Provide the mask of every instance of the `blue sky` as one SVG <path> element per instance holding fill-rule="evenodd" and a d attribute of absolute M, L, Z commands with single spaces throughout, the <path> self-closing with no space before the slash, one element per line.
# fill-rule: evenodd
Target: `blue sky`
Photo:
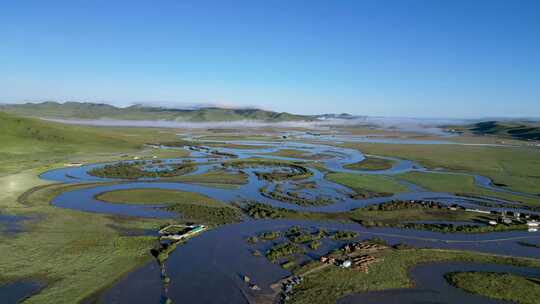
<path fill-rule="evenodd" d="M 366 1 L 355 0 L 315 1 L 286 0 L 278 1 L 135 1 L 1 1 L 0 7 L 0 102 L 54 100 L 103 101 L 121 105 L 143 102 L 170 105 L 205 103 L 259 107 L 274 110 L 309 114 L 329 112 L 392 116 L 435 117 L 540 116 L 540 1 L 455 0 L 451 1 L 426 0 Z"/>

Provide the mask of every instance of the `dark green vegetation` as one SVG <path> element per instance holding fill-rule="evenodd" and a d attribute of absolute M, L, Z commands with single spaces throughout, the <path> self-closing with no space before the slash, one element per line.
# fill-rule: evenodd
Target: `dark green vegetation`
<path fill-rule="evenodd" d="M 364 153 L 413 160 L 430 169 L 443 168 L 452 171 L 467 173 L 474 173 L 490 177 L 496 184 L 503 185 L 512 190 L 539 195 L 538 186 L 540 182 L 540 164 L 539 149 L 531 147 L 502 147 L 459 145 L 425 145 L 403 144 L 357 143 L 344 144 L 344 146 L 358 149 Z"/>
<path fill-rule="evenodd" d="M 271 231 L 269 232 L 265 232 L 259 235 L 259 239 L 264 240 L 274 240 L 280 237 L 280 235 L 279 231 Z"/>
<path fill-rule="evenodd" d="M 384 196 L 390 196 L 395 193 L 404 192 L 408 191 L 407 187 L 388 177 L 379 175 L 365 175 L 359 174 L 337 173 L 331 173 L 326 175 L 326 179 L 346 186 L 356 192 L 355 198 L 368 198 Z"/>
<path fill-rule="evenodd" d="M 223 224 L 238 221 L 240 217 L 240 212 L 236 208 L 198 193 L 161 189 L 131 189 L 129 190 L 118 190 L 103 193 L 97 196 L 97 199 L 112 203 L 124 203 L 128 202 L 132 204 L 162 204 L 166 206 L 166 209 L 180 213 L 183 220 L 191 222 L 199 222 L 207 224 Z"/>
<path fill-rule="evenodd" d="M 333 199 L 321 197 L 311 198 L 306 198 L 301 196 L 300 192 L 293 190 L 285 191 L 279 183 L 271 191 L 266 187 L 259 188 L 259 192 L 264 196 L 276 200 L 284 202 L 298 205 L 303 206 L 313 206 L 326 205 L 336 203 Z"/>
<path fill-rule="evenodd" d="M 121 162 L 96 168 L 88 171 L 88 174 L 103 178 L 135 179 L 142 178 L 165 178 L 179 176 L 193 171 L 196 169 L 196 165 L 188 162 L 180 164 L 171 164 L 163 165 L 160 160 L 149 163 L 144 161 L 125 162 Z"/>
<path fill-rule="evenodd" d="M 538 123 L 524 122 L 511 122 L 489 121 L 477 123 L 464 128 L 476 135 L 492 135 L 496 136 L 524 140 L 540 140 L 540 126 Z"/>
<path fill-rule="evenodd" d="M 495 226 L 491 226 L 467 225 L 458 225 L 443 223 L 439 224 L 431 223 L 406 223 L 404 224 L 400 224 L 392 225 L 392 227 L 407 229 L 423 230 L 427 230 L 436 232 L 451 233 L 457 232 L 464 233 L 475 233 L 498 232 L 515 230 L 519 230 L 523 231 L 527 229 L 527 224 L 499 224 Z"/>
<path fill-rule="evenodd" d="M 322 244 L 321 241 L 316 240 L 312 241 L 309 245 L 309 248 L 312 250 L 317 250 L 321 245 Z"/>
<path fill-rule="evenodd" d="M 307 121 L 314 120 L 314 117 L 275 112 L 256 109 L 230 109 L 214 107 L 195 109 L 176 109 L 135 105 L 124 108 L 120 108 L 105 104 L 90 103 L 68 102 L 62 104 L 53 102 L 0 105 L 0 111 L 3 111 L 20 115 L 25 116 L 71 119 L 99 119 L 103 118 L 114 119 L 137 120 L 170 120 L 196 122 L 219 121 L 256 120 L 273 122 L 286 121 L 295 121 L 302 120 Z"/>
<path fill-rule="evenodd" d="M 532 304 L 537 303 L 540 298 L 540 279 L 534 278 L 530 278 L 504 273 L 474 272 L 459 272 L 457 273 L 450 273 L 446 275 L 448 282 L 457 287 L 472 293 L 496 299 L 508 301 L 523 304 Z"/>
<path fill-rule="evenodd" d="M 413 283 L 408 277 L 408 272 L 411 267 L 421 263 L 456 261 L 482 263 L 496 263 L 540 268 L 540 261 L 533 259 L 525 259 L 494 256 L 481 253 L 430 249 L 390 249 L 375 253 L 369 253 L 383 260 L 370 266 L 369 273 L 340 268 L 335 266 L 321 267 L 322 263 L 314 261 L 303 266 L 294 272 L 301 275 L 305 272 L 304 281 L 293 289 L 291 303 L 307 304 L 334 303 L 340 298 L 349 294 L 361 292 L 413 287 Z M 525 291 L 520 288 L 523 294 Z"/>
<path fill-rule="evenodd" d="M 391 169 L 395 163 L 395 161 L 385 159 L 381 158 L 371 157 L 366 157 L 365 159 L 359 162 L 351 164 L 344 166 L 345 168 L 355 170 L 384 170 Z"/>
<path fill-rule="evenodd" d="M 309 231 L 295 226 L 293 226 L 286 232 L 286 236 L 291 242 L 299 244 L 304 244 L 320 240 L 329 236 L 329 234 L 325 229 L 320 229 L 314 232 Z"/>
<path fill-rule="evenodd" d="M 278 244 L 269 249 L 267 253 L 266 252 L 266 257 L 272 262 L 276 262 L 281 259 L 283 258 L 292 256 L 297 254 L 301 254 L 305 253 L 305 249 L 301 246 L 289 242 L 285 242 L 285 243 Z"/>
<path fill-rule="evenodd" d="M 255 158 L 253 159 L 248 159 L 228 161 L 222 164 L 223 166 L 243 169 L 247 168 L 268 167 L 275 167 L 276 169 L 270 172 L 255 172 L 258 178 L 266 180 L 296 180 L 308 178 L 314 174 L 301 163 L 260 159 Z"/>
<path fill-rule="evenodd" d="M 245 211 L 250 217 L 257 218 L 280 218 L 310 220 L 341 220 L 357 222 L 366 227 L 394 227 L 410 229 L 428 230 L 439 232 L 463 232 L 476 233 L 517 230 L 526 230 L 526 226 L 520 223 L 506 224 L 499 224 L 495 226 L 486 225 L 489 220 L 495 220 L 498 218 L 493 215 L 468 212 L 460 209 L 456 210 L 451 210 L 444 206 L 436 203 L 430 203 L 394 201 L 386 203 L 355 209 L 348 212 L 338 213 L 324 213 L 301 211 L 296 211 L 272 207 L 268 205 L 258 203 L 249 205 L 245 207 Z M 437 224 L 413 223 L 418 221 L 441 221 L 448 222 L 448 224 Z M 470 225 L 452 225 L 453 221 L 466 222 L 470 222 Z M 483 225 L 474 225 L 475 223 Z"/>
<path fill-rule="evenodd" d="M 358 233 L 351 231 L 336 231 L 332 237 L 336 240 L 347 240 L 355 238 L 358 236 Z"/>

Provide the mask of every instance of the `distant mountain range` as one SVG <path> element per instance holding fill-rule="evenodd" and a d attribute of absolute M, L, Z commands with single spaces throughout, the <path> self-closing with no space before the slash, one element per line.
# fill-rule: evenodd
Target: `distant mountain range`
<path fill-rule="evenodd" d="M 316 121 L 325 115 L 316 116 L 291 114 L 284 112 L 276 112 L 251 108 L 242 109 L 211 107 L 207 107 L 195 109 L 181 109 L 135 105 L 123 108 L 101 103 L 71 102 L 60 103 L 56 102 L 44 102 L 40 103 L 10 104 L 0 104 L 0 111 L 22 116 L 46 118 L 67 119 L 104 119 L 127 120 L 160 120 L 194 122 L 215 122 L 249 120 L 269 122 L 300 121 Z M 341 114 L 339 116 L 349 115 L 347 114 Z"/>

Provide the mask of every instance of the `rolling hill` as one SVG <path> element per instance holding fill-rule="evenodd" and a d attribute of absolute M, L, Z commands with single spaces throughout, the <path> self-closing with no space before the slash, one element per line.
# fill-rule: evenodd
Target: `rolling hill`
<path fill-rule="evenodd" d="M 468 130 L 473 133 L 479 135 L 495 135 L 504 137 L 508 137 L 516 139 L 529 140 L 540 140 L 540 126 L 538 123 L 528 122 L 513 122 L 491 121 L 484 121 L 486 122 L 481 122 L 468 126 Z"/>
<path fill-rule="evenodd" d="M 236 109 L 212 107 L 193 109 L 180 109 L 135 105 L 123 108 L 117 107 L 111 105 L 99 103 L 65 102 L 67 103 L 47 102 L 41 103 L 9 104 L 0 105 L 0 111 L 28 117 L 52 118 L 67 119 L 107 119 L 130 120 L 160 120 L 175 121 L 198 122 L 219 122 L 228 121 L 251 120 L 270 122 L 297 121 L 310 121 L 317 119 L 312 116 L 298 115 L 281 112 L 276 112 L 257 109 Z"/>
<path fill-rule="evenodd" d="M 140 150 L 144 143 L 152 141 L 160 130 L 140 128 L 136 129 L 108 128 L 73 125 L 68 125 L 32 118 L 22 117 L 0 112 L 0 175 L 22 169 L 35 167 L 60 161 L 75 156 L 82 151 L 89 154 L 111 153 Z"/>

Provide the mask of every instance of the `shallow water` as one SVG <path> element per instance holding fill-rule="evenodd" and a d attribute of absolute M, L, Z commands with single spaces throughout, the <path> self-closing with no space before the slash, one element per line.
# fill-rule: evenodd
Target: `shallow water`
<path fill-rule="evenodd" d="M 17 281 L 3 285 L 0 285 L 0 302 L 4 304 L 13 304 L 18 303 L 24 299 L 27 298 L 36 293 L 46 285 L 37 281 L 25 280 L 20 280 L 22 281 Z"/>
<path fill-rule="evenodd" d="M 0 233 L 11 235 L 24 231 L 23 227 L 21 222 L 32 218 L 25 216 L 12 215 L 4 214 L 0 214 Z"/>
<path fill-rule="evenodd" d="M 290 274 L 277 264 L 270 263 L 266 258 L 254 256 L 251 251 L 255 249 L 264 252 L 269 249 L 275 241 L 262 242 L 252 245 L 246 241 L 248 237 L 269 231 L 285 231 L 293 226 L 314 230 L 320 228 L 324 228 L 331 232 L 338 230 L 355 231 L 359 233 L 358 240 L 376 237 L 384 239 L 393 244 L 405 242 L 418 247 L 470 250 L 499 254 L 511 254 L 516 256 L 539 257 L 538 249 L 519 246 L 515 240 L 539 240 L 526 232 L 512 232 L 492 234 L 446 234 L 422 231 L 391 229 L 385 228 L 367 229 L 357 224 L 328 222 L 280 220 L 250 220 L 245 222 L 223 226 L 203 234 L 178 247 L 169 258 L 166 264 L 168 274 L 172 282 L 169 289 L 169 296 L 174 302 L 201 303 L 246 303 L 252 292 L 242 280 L 242 275 L 248 276 L 263 289 L 260 293 L 268 293 L 270 284 Z M 107 300 L 113 295 L 130 303 L 145 303 L 136 296 L 138 291 L 133 293 L 125 286 L 138 286 L 138 279 L 155 280 L 149 286 L 160 283 L 159 269 L 151 265 L 147 265 L 133 275 L 127 277 L 101 296 Z M 328 251 L 351 241 L 337 241 L 330 239 L 324 239 L 323 244 L 318 250 L 309 252 L 307 256 L 310 259 L 317 259 Z M 161 297 L 161 291 L 152 287 L 153 298 Z M 214 292 L 208 294 L 209 285 Z"/>
<path fill-rule="evenodd" d="M 445 274 L 451 272 L 466 272 L 470 271 L 493 272 L 508 273 L 530 277 L 540 277 L 540 271 L 528 268 L 494 264 L 451 263 L 420 264 L 411 270 L 409 275 L 415 284 L 414 288 L 370 292 L 346 296 L 337 302 L 343 304 L 363 303 L 392 304 L 403 303 L 407 304 L 411 303 L 472 303 L 485 304 L 512 303 L 507 301 L 497 300 L 478 295 L 471 294 L 461 289 L 451 286 L 444 277 Z"/>

